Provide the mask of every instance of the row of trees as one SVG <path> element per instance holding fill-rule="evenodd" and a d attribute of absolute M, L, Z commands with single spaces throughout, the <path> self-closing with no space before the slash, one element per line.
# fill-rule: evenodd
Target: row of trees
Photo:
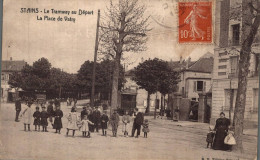
<path fill-rule="evenodd" d="M 20 73 L 16 72 L 11 75 L 8 83 L 13 87 L 20 88 L 26 91 L 30 91 L 35 92 L 35 91 L 47 93 L 47 97 L 52 98 L 60 97 L 63 92 L 71 93 L 63 96 L 72 96 L 76 96 L 80 93 L 90 93 L 91 89 L 91 85 L 93 68 L 93 62 L 89 61 L 84 62 L 81 66 L 77 74 L 70 74 L 58 68 L 51 67 L 51 63 L 46 58 L 42 58 L 32 64 L 34 65 L 25 64 L 27 65 L 22 69 Z M 95 87 L 99 93 L 105 95 L 105 98 L 109 99 L 112 85 L 113 66 L 113 62 L 109 60 L 105 60 L 97 64 L 96 69 L 96 80 Z M 120 73 L 119 84 L 118 88 L 121 89 L 125 81 L 124 78 L 124 71 L 122 65 L 120 67 Z"/>
<path fill-rule="evenodd" d="M 69 90 L 75 88 L 77 84 L 75 78 L 76 80 L 76 76 L 72 74 L 69 74 L 65 72 L 60 69 L 51 67 L 51 63 L 46 58 L 42 58 L 37 61 L 34 62 L 32 66 L 28 64 L 26 64 L 20 73 L 17 72 L 11 75 L 8 82 L 12 87 L 16 87 L 21 88 L 26 91 L 36 91 L 34 90 L 40 91 L 51 92 L 55 94 L 59 93 L 60 88 L 63 88 Z"/>

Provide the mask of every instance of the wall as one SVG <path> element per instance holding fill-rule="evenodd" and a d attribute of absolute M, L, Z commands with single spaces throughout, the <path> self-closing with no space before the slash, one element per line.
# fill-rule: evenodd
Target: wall
<path fill-rule="evenodd" d="M 206 73 L 194 72 L 186 71 L 181 73 L 181 80 L 178 84 L 180 94 L 181 92 L 182 94 L 182 87 L 184 87 L 186 97 L 185 95 L 185 97 L 190 99 L 193 98 L 197 98 L 199 97 L 197 92 L 194 92 L 194 81 L 202 81 L 206 82 L 206 90 L 204 91 L 208 92 L 210 90 L 211 86 L 211 78 L 212 74 L 210 73 Z"/>
<path fill-rule="evenodd" d="M 1 75 L 1 89 L 3 89 L 3 94 L 1 96 L 1 101 L 3 102 L 7 102 L 8 96 L 8 91 L 10 87 L 8 84 L 9 76 L 11 73 L 12 72 L 2 72 Z"/>
<path fill-rule="evenodd" d="M 223 107 L 225 104 L 225 95 L 224 90 L 230 88 L 230 80 L 228 79 L 216 79 L 214 80 L 213 80 L 212 99 L 212 118 L 217 118 L 219 117 L 219 113 L 222 112 Z M 253 89 L 258 89 L 259 87 L 259 79 L 256 77 L 252 77 L 254 78 L 248 78 L 248 82 L 247 91 L 246 95 L 247 95 L 246 101 L 245 114 L 245 119 L 249 121 L 257 121 L 257 115 L 258 114 L 250 112 L 252 111 L 254 98 L 253 97 Z M 232 82 L 231 88 L 233 89 L 237 89 L 237 79 L 234 79 Z M 225 111 L 226 116 L 228 116 L 228 111 Z"/>
<path fill-rule="evenodd" d="M 126 77 L 125 89 L 126 88 L 133 88 L 131 89 L 136 88 L 137 90 L 136 103 L 137 109 L 138 107 L 141 112 L 145 112 L 145 111 L 147 104 L 147 98 L 148 92 L 146 90 L 142 89 L 132 80 L 131 81 L 131 77 Z M 150 111 L 153 112 L 154 112 L 155 108 L 155 104 L 154 103 L 156 98 L 156 94 L 152 94 L 150 97 Z M 161 95 L 159 91 L 157 94 L 157 98 L 160 99 L 160 103 L 161 101 Z M 160 106 L 158 107 L 161 107 L 161 105 L 159 102 Z"/>
<path fill-rule="evenodd" d="M 185 82 L 188 84 L 186 88 L 187 93 L 188 97 L 186 97 L 190 99 L 193 98 L 197 98 L 198 100 L 199 96 L 199 95 L 197 94 L 201 92 L 194 91 L 194 82 L 199 81 L 201 81 L 206 82 L 206 86 L 205 91 L 202 92 L 208 92 L 210 90 L 211 86 L 211 79 L 189 79 Z"/>

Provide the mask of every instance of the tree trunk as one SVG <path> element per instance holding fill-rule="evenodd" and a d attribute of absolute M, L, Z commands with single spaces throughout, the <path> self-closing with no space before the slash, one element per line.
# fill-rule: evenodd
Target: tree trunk
<path fill-rule="evenodd" d="M 240 53 L 239 67 L 238 82 L 238 87 L 236 101 L 234 114 L 234 118 L 235 138 L 238 144 L 234 146 L 234 150 L 239 152 L 243 152 L 243 146 L 242 141 L 243 137 L 243 128 L 244 116 L 246 99 L 247 83 L 247 78 L 249 70 L 250 60 L 251 47 L 259 26 L 260 22 L 260 15 L 257 16 L 254 21 L 253 21 L 254 16 L 252 14 L 252 9 L 250 4 L 251 0 L 243 0 L 242 3 L 242 10 L 243 14 L 242 19 L 242 32 L 243 30 L 242 37 L 242 45 Z M 260 8 L 259 3 L 258 4 L 258 8 Z"/>
<path fill-rule="evenodd" d="M 118 108 L 119 107 L 118 102 L 118 87 L 119 71 L 120 63 L 122 52 L 123 47 L 124 43 L 123 40 L 125 36 L 125 32 L 124 31 L 126 23 L 125 20 L 125 14 L 121 14 L 120 19 L 120 26 L 119 37 L 118 42 L 115 42 L 115 46 L 114 50 L 116 54 L 115 59 L 113 75 L 112 86 L 112 92 L 111 105 L 112 109 Z M 113 39 L 111 40 L 115 41 L 117 40 Z M 118 6 L 120 7 L 121 5 Z M 120 10 L 121 12 L 121 10 L 119 7 Z"/>
<path fill-rule="evenodd" d="M 117 55 L 114 61 L 114 68 L 112 80 L 112 87 L 111 102 L 111 106 L 112 110 L 118 108 L 118 85 L 119 71 L 120 61 L 120 57 L 118 56 Z"/>
<path fill-rule="evenodd" d="M 164 105 L 163 104 L 164 100 L 163 99 L 163 94 L 161 94 L 161 110 L 163 110 Z"/>
<path fill-rule="evenodd" d="M 147 100 L 147 105 L 145 113 L 149 113 L 150 111 L 150 95 L 151 95 L 148 91 Z"/>

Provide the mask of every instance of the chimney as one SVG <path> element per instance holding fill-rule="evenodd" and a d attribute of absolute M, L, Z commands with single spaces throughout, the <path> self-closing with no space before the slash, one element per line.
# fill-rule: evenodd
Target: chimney
<path fill-rule="evenodd" d="M 10 61 L 12 61 L 12 57 L 10 57 Z"/>
<path fill-rule="evenodd" d="M 186 68 L 189 68 L 189 65 L 191 61 L 191 58 L 189 56 L 186 62 Z"/>
<path fill-rule="evenodd" d="M 180 58 L 180 64 L 182 64 L 183 60 L 181 55 Z"/>

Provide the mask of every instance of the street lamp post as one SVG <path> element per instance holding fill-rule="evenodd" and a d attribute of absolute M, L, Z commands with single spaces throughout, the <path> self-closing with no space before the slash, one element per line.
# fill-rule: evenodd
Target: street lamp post
<path fill-rule="evenodd" d="M 229 111 L 229 118 L 231 122 L 232 118 L 232 114 L 231 116 L 233 109 L 233 97 L 232 82 L 232 74 L 231 72 L 228 76 L 228 77 L 230 81 L 230 87 L 229 91 L 230 95 L 230 104 L 229 108 L 230 106 Z"/>

